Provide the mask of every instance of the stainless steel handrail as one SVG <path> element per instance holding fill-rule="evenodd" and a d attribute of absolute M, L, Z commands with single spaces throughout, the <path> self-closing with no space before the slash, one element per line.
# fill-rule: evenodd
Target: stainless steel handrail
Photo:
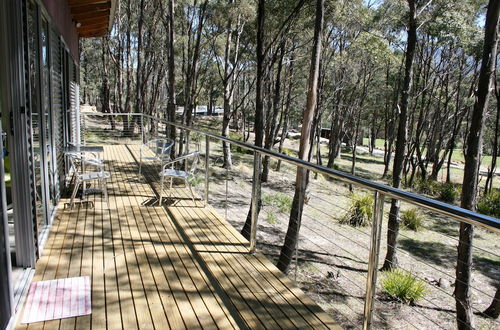
<path fill-rule="evenodd" d="M 265 155 L 276 158 L 293 165 L 302 167 L 328 176 L 344 182 L 354 184 L 373 191 L 377 191 L 385 196 L 395 198 L 419 206 L 427 208 L 447 216 L 454 217 L 461 221 L 487 229 L 500 234 L 500 219 L 478 213 L 416 194 L 365 179 L 346 173 L 283 154 L 247 143 L 190 127 L 177 123 L 173 123 L 164 119 L 145 114 L 141 114 L 145 117 L 182 129 L 202 134 L 211 138 L 230 143 L 259 153 Z M 81 115 L 128 115 L 126 114 L 115 114 L 87 112 L 82 112 Z"/>
<path fill-rule="evenodd" d="M 382 230 L 382 223 L 384 212 L 384 204 L 386 197 L 390 197 L 423 207 L 470 224 L 479 226 L 500 234 L 500 220 L 425 197 L 388 186 L 315 164 L 306 161 L 249 144 L 195 128 L 176 123 L 172 123 L 167 120 L 143 114 L 141 118 L 141 124 L 144 125 L 144 117 L 179 129 L 201 134 L 205 136 L 206 143 L 205 148 L 205 199 L 208 204 L 210 169 L 209 165 L 210 149 L 210 138 L 236 145 L 246 149 L 253 150 L 254 157 L 253 162 L 252 202 L 251 225 L 249 244 L 249 253 L 255 252 L 258 214 L 255 201 L 260 197 L 260 185 L 256 184 L 260 179 L 261 156 L 264 155 L 276 158 L 293 165 L 323 174 L 329 177 L 367 189 L 374 193 L 373 214 L 372 227 L 368 261 L 368 271 L 366 281 L 366 289 L 363 318 L 363 329 L 371 329 L 373 316 L 375 297 L 377 289 L 377 278 Z M 81 115 L 112 116 L 117 114 L 83 113 Z M 296 246 L 295 255 L 297 261 L 298 246 Z M 186 135 L 187 143 L 189 145 L 189 134 Z M 141 129 L 144 138 L 143 125 Z M 227 197 L 227 185 L 226 187 L 226 199 Z"/>

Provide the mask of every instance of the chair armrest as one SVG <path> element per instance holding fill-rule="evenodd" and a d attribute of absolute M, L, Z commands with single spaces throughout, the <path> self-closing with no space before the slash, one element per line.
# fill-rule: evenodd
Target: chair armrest
<path fill-rule="evenodd" d="M 163 165 L 163 170 L 164 170 L 168 167 L 166 166 L 172 165 L 175 163 L 191 158 L 199 155 L 201 153 L 197 151 L 196 151 L 176 158 L 168 162 Z"/>

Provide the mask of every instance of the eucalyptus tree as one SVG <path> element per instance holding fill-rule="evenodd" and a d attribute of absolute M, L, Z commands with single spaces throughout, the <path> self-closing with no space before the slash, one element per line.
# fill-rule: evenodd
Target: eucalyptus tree
<path fill-rule="evenodd" d="M 308 85 L 308 90 L 306 107 L 303 115 L 299 153 L 299 159 L 310 160 L 311 152 L 311 140 L 313 129 L 312 125 L 318 99 L 318 89 L 319 73 L 322 49 L 322 38 L 324 27 L 324 0 L 316 0 L 316 9 L 315 24 Z M 297 167 L 294 198 L 293 199 L 288 228 L 278 262 L 277 266 L 283 272 L 287 273 L 296 248 L 300 229 L 305 196 L 309 178 L 309 171 L 301 167 Z"/>
<path fill-rule="evenodd" d="M 465 162 L 461 201 L 461 207 L 475 211 L 478 189 L 479 170 L 484 129 L 484 122 L 489 100 L 489 96 L 495 72 L 495 62 L 498 44 L 500 1 L 496 0 L 490 0 L 487 9 L 484 33 L 484 39 L 480 71 L 477 92 L 477 96 L 472 114 L 467 142 L 467 152 L 465 156 Z M 472 257 L 474 229 L 473 225 L 461 222 L 459 236 L 457 264 L 456 268 L 455 295 L 457 314 L 457 325 L 459 329 L 474 329 L 470 287 L 472 267 Z"/>

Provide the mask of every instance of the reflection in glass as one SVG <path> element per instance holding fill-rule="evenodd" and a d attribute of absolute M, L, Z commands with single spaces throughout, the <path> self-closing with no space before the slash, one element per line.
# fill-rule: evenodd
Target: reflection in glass
<path fill-rule="evenodd" d="M 42 132 L 41 127 L 39 89 L 38 72 L 39 64 L 38 51 L 37 14 L 36 7 L 32 2 L 28 2 L 28 36 L 30 80 L 31 121 L 32 127 L 33 154 L 35 183 L 35 196 L 36 212 L 38 232 L 40 232 L 46 224 L 43 199 L 42 170 L 42 163 L 41 150 Z"/>

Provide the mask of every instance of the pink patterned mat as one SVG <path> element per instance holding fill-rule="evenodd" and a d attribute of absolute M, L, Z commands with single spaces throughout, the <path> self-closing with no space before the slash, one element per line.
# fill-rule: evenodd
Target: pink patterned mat
<path fill-rule="evenodd" d="M 35 282 L 31 283 L 23 317 L 22 324 L 31 323 L 79 316 L 91 314 L 91 292 L 90 279 L 87 275 L 82 277 L 77 277 L 54 280 Z"/>

